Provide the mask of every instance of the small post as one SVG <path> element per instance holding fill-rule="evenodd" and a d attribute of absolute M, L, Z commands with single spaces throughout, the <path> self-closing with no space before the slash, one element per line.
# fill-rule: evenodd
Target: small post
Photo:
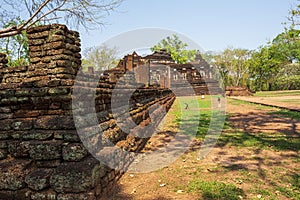
<path fill-rule="evenodd" d="M 201 95 L 201 99 L 204 99 L 205 97 L 204 92 L 202 92 Z"/>
<path fill-rule="evenodd" d="M 151 76 L 150 72 L 151 74 L 150 66 L 151 62 L 149 58 L 148 63 L 148 87 L 150 87 L 150 82 L 151 84 L 150 80 L 151 82 Z"/>
<path fill-rule="evenodd" d="M 218 109 L 222 108 L 221 107 L 221 98 L 219 96 L 217 100 L 218 102 Z"/>

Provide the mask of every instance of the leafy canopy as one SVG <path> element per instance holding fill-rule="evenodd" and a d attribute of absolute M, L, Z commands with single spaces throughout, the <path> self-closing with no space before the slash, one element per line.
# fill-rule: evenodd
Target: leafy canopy
<path fill-rule="evenodd" d="M 106 45 L 102 45 L 97 47 L 92 47 L 85 50 L 84 55 L 85 59 L 83 59 L 83 64 L 82 62 L 83 68 L 92 67 L 96 69 L 97 70 L 107 70 L 116 67 L 117 61 L 118 63 L 117 54 L 117 49 L 115 48 L 111 48 Z"/>
<path fill-rule="evenodd" d="M 162 40 L 156 45 L 150 48 L 153 51 L 158 51 L 164 49 L 166 49 L 168 53 L 170 53 L 174 61 L 179 64 L 182 64 L 193 61 L 195 58 L 197 51 L 195 50 L 187 50 L 188 45 L 182 41 L 180 39 L 176 34 L 173 35 L 168 37 Z"/>

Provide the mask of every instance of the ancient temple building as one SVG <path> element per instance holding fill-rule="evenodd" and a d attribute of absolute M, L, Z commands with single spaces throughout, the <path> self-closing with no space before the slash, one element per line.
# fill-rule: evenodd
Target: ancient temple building
<path fill-rule="evenodd" d="M 143 57 L 134 52 L 131 54 L 126 55 L 123 59 L 121 59 L 116 69 L 120 71 L 127 72 L 129 71 L 134 73 L 136 81 L 145 85 L 151 86 L 155 86 L 163 88 L 182 88 L 186 87 L 186 83 L 191 84 L 197 94 L 204 93 L 210 93 L 207 84 L 210 84 L 211 87 L 220 89 L 217 82 L 213 78 L 213 71 L 209 64 L 203 59 L 199 51 L 198 51 L 195 59 L 193 62 L 185 64 L 178 64 L 174 61 L 169 53 L 165 50 L 159 50 L 161 51 L 156 51 L 152 54 Z"/>

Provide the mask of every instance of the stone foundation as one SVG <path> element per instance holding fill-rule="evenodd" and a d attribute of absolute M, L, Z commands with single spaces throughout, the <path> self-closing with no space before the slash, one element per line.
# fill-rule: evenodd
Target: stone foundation
<path fill-rule="evenodd" d="M 226 96 L 253 96 L 254 92 L 250 91 L 247 87 L 243 87 L 227 86 L 226 89 Z"/>

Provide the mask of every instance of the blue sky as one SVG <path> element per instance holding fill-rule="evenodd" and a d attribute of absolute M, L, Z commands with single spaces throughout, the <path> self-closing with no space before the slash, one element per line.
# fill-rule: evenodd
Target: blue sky
<path fill-rule="evenodd" d="M 159 28 L 171 30 L 182 34 L 188 37 L 198 44 L 206 51 L 220 51 L 230 46 L 238 48 L 255 49 L 268 41 L 284 30 L 282 23 L 287 21 L 288 12 L 291 7 L 298 2 L 295 0 L 201 0 L 125 0 L 119 8 L 105 19 L 108 24 L 100 30 L 95 30 L 87 32 L 83 30 L 81 31 L 82 49 L 92 46 L 96 46 L 115 36 L 124 32 L 142 28 Z"/>

